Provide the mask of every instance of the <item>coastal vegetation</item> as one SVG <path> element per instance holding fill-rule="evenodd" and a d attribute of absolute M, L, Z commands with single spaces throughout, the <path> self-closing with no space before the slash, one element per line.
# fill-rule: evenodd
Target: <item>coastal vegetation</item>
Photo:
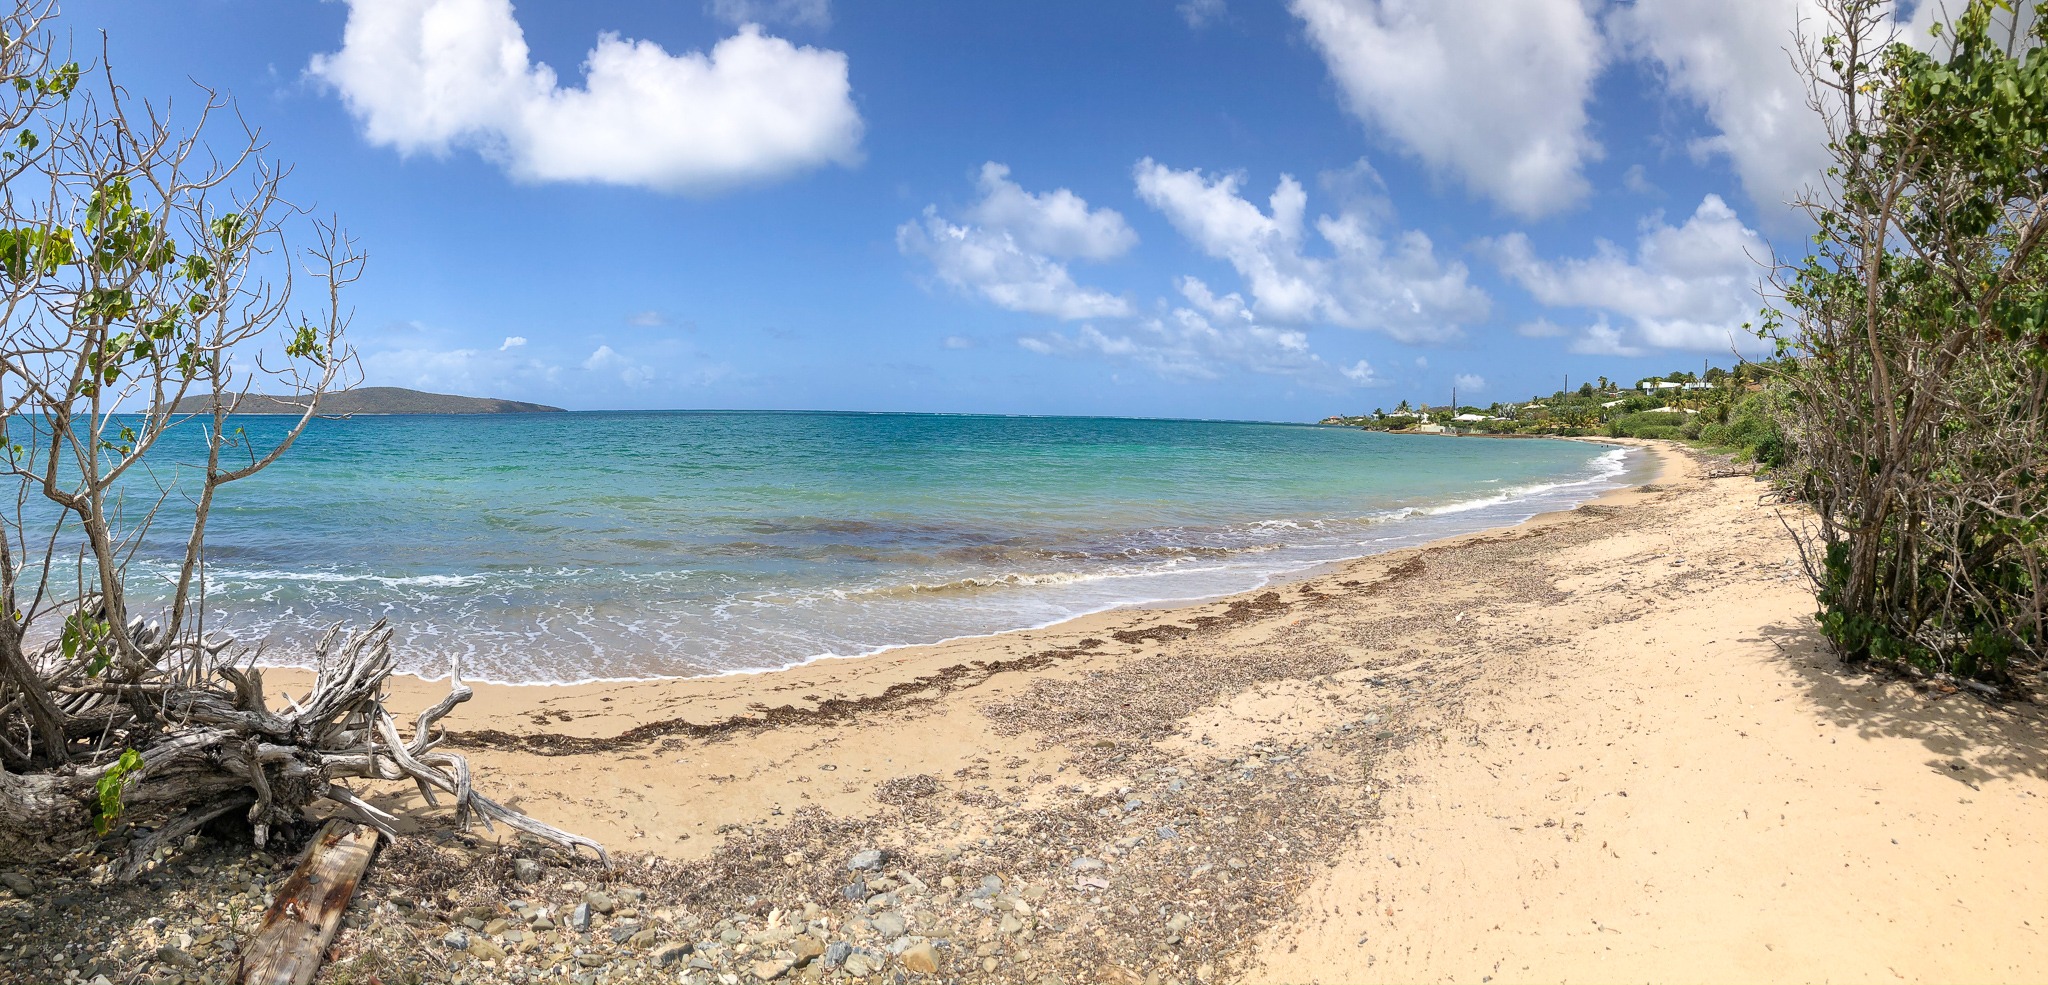
<path fill-rule="evenodd" d="M 1706 366 L 1700 372 L 1678 371 L 1625 383 L 1605 377 L 1521 402 L 1496 402 L 1486 406 L 1412 406 L 1405 400 L 1391 410 L 1376 408 L 1371 414 L 1327 417 L 1320 423 L 1399 433 L 1447 433 L 1500 436 L 1599 436 L 1682 440 L 1718 450 L 1727 450 L 1767 466 L 1783 464 L 1785 448 L 1778 407 L 1783 395 L 1771 382 L 1788 366 L 1783 360 L 1740 361 L 1731 368 Z"/>
<path fill-rule="evenodd" d="M 1813 109 L 1826 121 L 1834 165 L 1800 204 L 1816 229 L 1811 252 L 1778 271 L 1783 314 L 1765 325 L 1787 362 L 1776 378 L 1792 455 L 1783 481 L 1814 510 L 1800 539 L 1818 595 L 1820 626 L 1845 658 L 1905 662 L 1931 671 L 2002 679 L 2020 658 L 2038 663 L 2048 642 L 2048 459 L 2048 201 L 2048 4 L 1972 0 L 1918 46 L 1894 35 L 1887 5 L 1866 0 L 1828 0 L 1825 19 L 1798 46 Z"/>
<path fill-rule="evenodd" d="M 268 468 L 292 448 L 329 394 L 345 389 L 355 375 L 345 291 L 362 273 L 364 255 L 334 221 L 315 219 L 285 197 L 286 169 L 266 158 L 260 135 L 236 123 L 231 102 L 209 90 L 176 109 L 137 98 L 107 69 L 63 56 L 44 0 L 18 0 L 0 16 L 0 313 L 0 444 L 10 504 L 0 530 L 0 860 L 49 859 L 109 837 L 124 846 L 107 873 L 130 879 L 160 861 L 156 855 L 212 819 L 232 814 L 247 821 L 258 847 L 323 801 L 390 833 L 396 820 L 351 792 L 348 779 L 408 780 L 451 797 L 457 819 L 496 819 L 560 845 L 596 845 L 534 821 L 476 792 L 464 758 L 439 749 L 434 724 L 470 693 L 461 683 L 403 734 L 382 701 L 393 658 L 385 626 L 330 631 L 304 658 L 319 668 L 311 689 L 274 710 L 252 647 L 208 630 L 207 523 L 225 489 Z M 297 419 L 260 441 L 230 418 L 242 398 L 257 391 L 297 398 Z M 176 413 L 186 398 L 200 399 L 206 414 Z"/>

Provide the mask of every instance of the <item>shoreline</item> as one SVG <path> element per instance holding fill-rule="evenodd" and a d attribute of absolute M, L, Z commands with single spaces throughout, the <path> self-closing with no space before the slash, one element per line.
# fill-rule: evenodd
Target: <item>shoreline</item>
<path fill-rule="evenodd" d="M 1258 586 L 1214 594 L 1112 603 L 1104 608 L 1062 617 L 1045 623 L 956 636 L 929 642 L 892 643 L 854 654 L 817 654 L 781 666 L 731 670 L 688 676 L 605 677 L 563 681 L 508 682 L 464 676 L 461 682 L 475 689 L 569 689 L 619 685 L 656 684 L 750 678 L 794 672 L 820 664 L 875 659 L 909 650 L 956 647 L 1023 634 L 1051 633 L 1080 622 L 1124 613 L 1149 612 L 1165 613 L 1227 602 L 1339 572 L 1349 565 L 1410 551 L 1421 550 L 1545 521 L 1547 517 L 1565 515 L 1581 506 L 1625 501 L 1632 487 L 1654 483 L 1671 469 L 1664 452 L 1654 443 L 1625 438 L 1534 436 L 1519 436 L 1586 443 L 1637 451 L 1647 459 L 1647 465 L 1630 464 L 1612 477 L 1582 482 L 1609 481 L 1615 486 L 1563 508 L 1540 511 L 1513 522 L 1440 536 L 1371 553 L 1331 559 L 1261 576 Z M 313 670 L 302 664 L 262 664 L 265 676 L 301 684 Z M 403 672 L 392 675 L 415 686 L 446 685 L 452 675 Z"/>

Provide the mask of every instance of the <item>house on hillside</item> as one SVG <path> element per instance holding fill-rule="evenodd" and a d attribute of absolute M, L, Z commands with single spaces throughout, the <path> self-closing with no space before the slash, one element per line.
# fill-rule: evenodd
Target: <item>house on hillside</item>
<path fill-rule="evenodd" d="M 1684 384 L 1662 380 L 1645 380 L 1638 383 L 1638 389 L 1647 392 L 1654 393 L 1685 388 Z"/>
<path fill-rule="evenodd" d="M 1710 390 L 1715 388 L 1715 384 L 1703 381 L 1697 381 L 1683 384 L 1683 389 L 1687 391 L 1701 391 Z"/>
<path fill-rule="evenodd" d="M 1474 423 L 1494 420 L 1498 420 L 1499 418 L 1481 414 L 1469 413 L 1462 413 L 1453 418 L 1453 422 L 1466 423 Z"/>
<path fill-rule="evenodd" d="M 1627 402 L 1626 398 L 1605 402 L 1600 405 L 1603 409 L 1611 409 L 1624 404 Z"/>

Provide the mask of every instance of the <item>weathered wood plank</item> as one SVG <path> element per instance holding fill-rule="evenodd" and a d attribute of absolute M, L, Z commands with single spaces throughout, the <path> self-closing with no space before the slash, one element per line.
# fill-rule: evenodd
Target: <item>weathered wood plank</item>
<path fill-rule="evenodd" d="M 311 982 L 372 857 L 380 834 L 374 828 L 340 820 L 329 820 L 314 839 L 302 861 L 280 889 L 245 951 L 238 980 L 246 985 L 304 985 Z"/>

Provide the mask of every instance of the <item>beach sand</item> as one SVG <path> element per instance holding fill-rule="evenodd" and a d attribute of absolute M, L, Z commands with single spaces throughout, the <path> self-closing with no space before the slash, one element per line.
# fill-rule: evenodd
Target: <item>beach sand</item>
<path fill-rule="evenodd" d="M 2004 706 L 1844 668 L 1824 652 L 1782 512 L 1751 477 L 1712 474 L 1691 454 L 1663 447 L 1657 483 L 1519 526 L 1354 561 L 1284 586 L 1182 608 L 1114 611 L 1050 627 L 747 676 L 553 687 L 482 686 L 447 722 L 485 792 L 624 855 L 617 879 L 644 887 L 680 940 L 721 919 L 811 908 L 856 944 L 876 904 L 843 898 L 848 853 L 874 847 L 915 883 L 890 900 L 913 936 L 943 941 L 944 975 L 988 980 L 1513 981 L 1651 980 L 1866 981 L 2034 978 L 2048 965 L 2048 896 L 2032 884 L 2048 857 L 2048 732 L 2037 704 Z M 396 786 L 372 799 L 423 826 L 446 821 Z M 487 898 L 504 865 L 480 862 L 449 898 Z M 438 701 L 446 682 L 395 681 L 398 708 Z M 388 857 L 364 888 L 371 905 L 405 878 Z M 533 937 L 508 962 L 544 970 L 554 944 Z M 271 671 L 272 689 L 302 690 L 304 672 Z M 1001 888 L 977 900 L 964 890 L 994 876 Z M 339 956 L 375 945 L 343 935 Z M 450 973 L 489 978 L 503 963 Z"/>

